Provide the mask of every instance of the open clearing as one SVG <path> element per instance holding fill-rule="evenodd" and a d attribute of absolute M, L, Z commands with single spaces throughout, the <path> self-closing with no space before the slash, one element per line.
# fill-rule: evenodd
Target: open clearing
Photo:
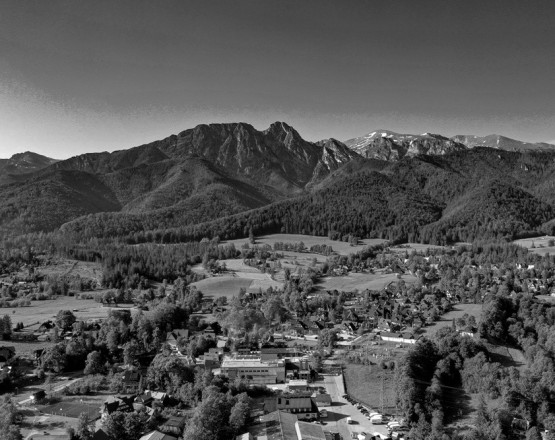
<path fill-rule="evenodd" d="M 102 278 L 102 268 L 100 263 L 88 262 L 66 259 L 53 259 L 48 261 L 44 261 L 42 265 L 37 268 L 37 273 L 41 275 L 48 276 L 55 275 L 69 277 L 79 277 L 86 280 L 91 279 L 96 280 L 97 284 L 100 285 Z"/>
<path fill-rule="evenodd" d="M 380 244 L 387 241 L 384 239 L 368 239 L 360 240 L 358 245 L 352 247 L 349 243 L 345 242 L 331 240 L 326 237 L 296 234 L 273 234 L 269 235 L 255 237 L 256 245 L 267 244 L 273 247 L 274 242 L 293 243 L 303 242 L 307 249 L 314 245 L 328 245 L 332 247 L 334 251 L 341 255 L 347 255 L 358 252 L 366 246 Z M 243 244 L 249 242 L 249 240 L 245 238 L 241 239 L 231 240 L 223 243 L 233 243 L 239 250 Z"/>
<path fill-rule="evenodd" d="M 372 290 L 381 290 L 391 282 L 396 282 L 402 280 L 409 285 L 417 281 L 417 277 L 406 274 L 398 278 L 396 273 L 383 274 L 381 271 L 373 274 L 365 273 L 350 273 L 346 276 L 334 277 L 323 277 L 316 287 L 320 290 L 354 291 L 355 289 L 362 291 L 367 289 Z"/>
<path fill-rule="evenodd" d="M 191 284 L 203 293 L 204 296 L 215 298 L 223 296 L 230 298 L 234 296 L 238 295 L 240 289 L 245 288 L 247 292 L 258 292 L 259 289 L 265 290 L 272 286 L 272 287 L 281 288 L 282 284 L 268 278 L 264 279 L 256 279 L 248 277 L 236 276 L 229 276 L 226 275 L 222 276 L 212 277 Z"/>
<path fill-rule="evenodd" d="M 223 296 L 230 298 L 237 295 L 242 287 L 248 292 L 266 291 L 270 287 L 278 289 L 283 288 L 283 283 L 273 280 L 269 274 L 263 273 L 256 268 L 246 265 L 242 259 L 230 259 L 219 262 L 227 267 L 228 273 L 224 275 L 213 276 L 191 284 L 201 291 L 205 296 L 215 298 Z M 197 267 L 196 272 L 207 274 L 203 267 Z"/>
<path fill-rule="evenodd" d="M 424 252 L 428 249 L 444 249 L 444 246 L 426 244 L 416 243 L 405 243 L 400 245 L 389 248 L 396 253 L 408 251 L 409 253 L 413 251 L 420 252 Z"/>
<path fill-rule="evenodd" d="M 549 240 L 555 240 L 555 236 L 541 236 L 539 237 L 535 237 L 517 240 L 512 242 L 518 245 L 529 249 L 529 251 L 540 255 L 551 254 L 555 254 L 555 246 L 549 246 Z"/>
<path fill-rule="evenodd" d="M 426 335 L 430 337 L 434 335 L 442 328 L 452 326 L 453 319 L 461 318 L 465 313 L 471 315 L 475 317 L 478 324 L 481 316 L 482 308 L 482 304 L 466 304 L 460 303 L 454 305 L 453 310 L 441 316 L 440 320 L 429 326 L 424 328 Z"/>
<path fill-rule="evenodd" d="M 59 296 L 58 299 L 37 301 L 32 301 L 30 307 L 24 307 L 8 309 L 0 309 L 0 313 L 4 312 L 9 314 L 13 323 L 22 322 L 26 328 L 38 322 L 41 323 L 53 318 L 61 310 L 71 310 L 78 320 L 85 320 L 97 318 L 106 318 L 110 309 L 109 307 L 102 307 L 102 304 L 90 299 L 78 299 L 74 297 Z M 36 329 L 32 326 L 31 329 Z"/>

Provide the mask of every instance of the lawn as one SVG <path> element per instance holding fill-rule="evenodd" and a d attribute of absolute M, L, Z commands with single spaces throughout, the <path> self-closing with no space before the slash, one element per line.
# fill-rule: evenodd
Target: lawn
<path fill-rule="evenodd" d="M 380 290 L 386 287 L 391 282 L 396 282 L 402 280 L 408 285 L 409 285 L 417 281 L 416 277 L 408 274 L 402 275 L 401 278 L 397 278 L 397 273 L 392 273 L 386 274 L 380 271 L 373 274 L 367 273 L 350 273 L 346 276 L 336 277 L 323 277 L 317 285 L 317 289 L 324 290 L 353 291 L 354 290 L 363 291 L 367 289 L 374 290 Z"/>
<path fill-rule="evenodd" d="M 432 337 L 438 331 L 442 328 L 452 326 L 453 319 L 456 319 L 461 317 L 465 314 L 473 315 L 476 319 L 477 323 L 479 323 L 481 315 L 482 309 L 482 304 L 467 304 L 459 303 L 454 306 L 453 310 L 441 316 L 440 320 L 437 321 L 433 324 L 424 328 L 425 332 L 428 337 Z"/>
<path fill-rule="evenodd" d="M 48 405 L 38 405 L 37 408 L 43 413 L 47 414 L 63 416 L 63 417 L 78 418 L 80 414 L 84 412 L 88 414 L 90 418 L 95 419 L 99 417 L 99 406 L 73 401 L 62 401 L 60 402 Z"/>
<path fill-rule="evenodd" d="M 369 366 L 357 364 L 347 364 L 344 370 L 344 376 L 347 393 L 358 401 L 374 410 L 381 412 L 382 400 L 382 385 L 383 383 L 384 397 L 383 401 L 385 412 L 391 414 L 395 412 L 395 384 L 394 379 L 395 375 L 394 371 L 382 368 L 378 365 Z"/>

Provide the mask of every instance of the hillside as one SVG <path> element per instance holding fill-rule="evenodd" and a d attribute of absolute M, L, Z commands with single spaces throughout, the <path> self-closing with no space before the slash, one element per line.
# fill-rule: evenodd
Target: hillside
<path fill-rule="evenodd" d="M 274 203 L 260 208 L 186 227 L 175 227 L 165 231 L 158 228 L 150 231 L 145 225 L 155 223 L 150 219 L 136 223 L 132 240 L 136 242 L 149 241 L 148 237 L 159 237 L 159 241 L 186 241 L 218 236 L 222 239 L 232 239 L 247 236 L 251 229 L 257 234 L 273 233 L 277 232 L 339 236 L 351 234 L 359 236 L 380 237 L 394 239 L 414 234 L 418 227 L 439 220 L 442 206 L 420 192 L 407 189 L 400 186 L 387 177 L 377 172 L 363 172 L 339 179 L 331 179 L 324 185 L 310 194 Z M 105 215 L 89 216 L 63 225 L 62 229 L 64 233 L 82 237 L 117 237 L 121 228 L 119 222 L 120 216 L 110 218 L 116 222 L 109 225 Z"/>
<path fill-rule="evenodd" d="M 347 141 L 348 146 L 334 139 L 311 142 L 304 140 L 294 128 L 282 122 L 277 122 L 262 132 L 245 123 L 201 125 L 161 140 L 126 150 L 81 155 L 51 164 L 0 185 L 0 232 L 7 234 L 62 230 L 80 240 L 90 237 L 121 238 L 131 243 L 150 241 L 176 242 L 218 236 L 223 239 L 246 237 L 251 229 L 257 234 L 283 232 L 341 237 L 347 235 L 439 243 L 488 237 L 511 239 L 527 234 L 552 228 L 555 216 L 555 150 L 510 151 L 478 146 L 470 147 L 440 135 L 404 135 L 384 130 Z"/>
<path fill-rule="evenodd" d="M 27 151 L 23 153 L 15 154 L 9 159 L 0 159 L 0 184 L 13 182 L 17 180 L 20 175 L 34 172 L 45 168 L 57 162 L 57 160 L 35 153 Z"/>
<path fill-rule="evenodd" d="M 121 206 L 112 191 L 93 175 L 76 171 L 60 171 L 56 170 L 42 175 L 33 177 L 22 183 L 14 183 L 6 185 L 0 187 L 2 204 L 0 206 L 1 232 L 12 235 L 24 232 L 30 232 L 51 230 L 62 224 L 70 218 L 75 218 L 87 214 L 106 211 L 119 210 Z"/>
<path fill-rule="evenodd" d="M 273 123 L 265 132 L 243 123 L 201 125 L 165 139 L 126 150 L 81 155 L 57 162 L 21 175 L 18 181 L 9 180 L 12 186 L 0 185 L 0 200 L 7 201 L 0 209 L 0 231 L 15 233 L 54 230 L 64 223 L 83 215 L 101 212 L 124 212 L 120 220 L 129 225 L 122 230 L 132 230 L 137 221 L 145 223 L 145 228 L 164 227 L 201 222 L 255 208 L 301 193 L 358 155 L 337 141 L 331 140 L 315 144 L 305 141 L 293 128 L 284 123 Z M 65 180 L 61 189 L 57 173 L 72 173 L 74 180 Z M 93 194 L 89 196 L 86 188 L 81 188 L 80 182 L 95 181 Z M 41 208 L 48 205 L 57 206 L 57 213 L 44 215 Z M 81 193 L 83 200 L 75 201 L 68 193 Z M 28 194 L 32 193 L 36 203 L 28 203 Z M 104 197 L 109 203 L 99 202 L 98 197 Z M 26 218 L 41 219 L 29 223 Z M 102 190 L 95 192 L 99 184 Z M 114 214 L 103 217 L 113 218 Z"/>

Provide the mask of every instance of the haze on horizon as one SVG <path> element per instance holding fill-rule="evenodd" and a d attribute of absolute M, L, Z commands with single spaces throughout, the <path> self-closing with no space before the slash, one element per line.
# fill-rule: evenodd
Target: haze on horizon
<path fill-rule="evenodd" d="M 523 141 L 555 143 L 555 51 L 554 2 L 505 0 L 450 2 L 442 0 L 398 0 L 393 2 L 308 0 L 258 1 L 168 1 L 122 0 L 71 1 L 5 0 L 0 7 L 0 159 L 27 150 L 60 159 L 87 152 L 111 151 L 140 145 L 203 123 L 245 121 L 262 130 L 278 119 L 293 125 L 305 139 L 313 141 L 333 137 L 343 141 L 380 128 L 403 133 L 500 134 Z"/>

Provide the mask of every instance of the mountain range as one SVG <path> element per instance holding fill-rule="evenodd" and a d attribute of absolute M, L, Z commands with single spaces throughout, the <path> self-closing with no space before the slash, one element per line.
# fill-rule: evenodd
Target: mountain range
<path fill-rule="evenodd" d="M 551 227 L 555 214 L 555 145 L 526 143 L 499 136 L 457 136 L 450 138 L 435 134 L 409 135 L 380 130 L 343 142 L 334 139 L 312 142 L 305 141 L 294 128 L 283 122 L 276 122 L 262 132 L 245 123 L 202 125 L 145 145 L 110 153 L 90 153 L 59 161 L 31 153 L 24 153 L 0 162 L 0 231 L 5 235 L 58 230 L 80 237 L 122 237 L 131 242 L 192 240 L 218 235 L 223 238 L 246 236 L 252 228 L 256 233 L 284 231 L 339 236 L 346 234 L 444 242 L 485 237 L 512 237 Z"/>

